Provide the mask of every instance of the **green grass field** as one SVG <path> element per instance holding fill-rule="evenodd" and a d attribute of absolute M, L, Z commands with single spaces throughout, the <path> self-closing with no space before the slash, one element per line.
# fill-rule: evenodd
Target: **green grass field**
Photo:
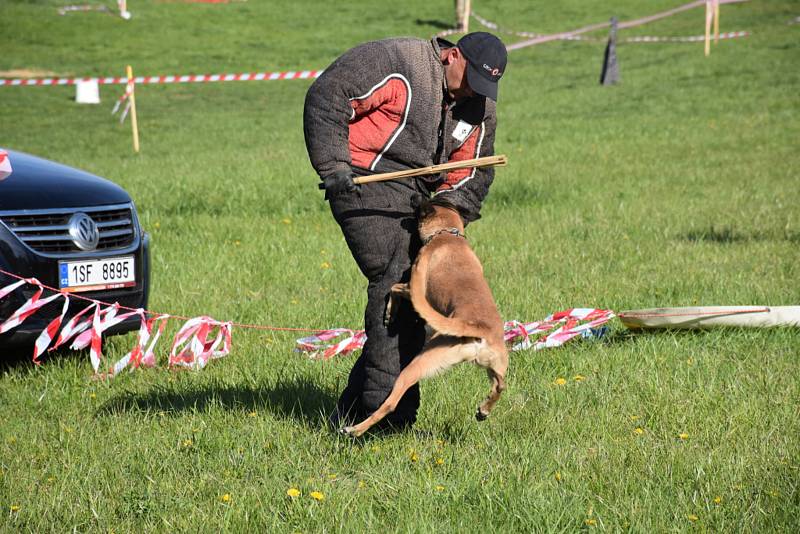
<path fill-rule="evenodd" d="M 0 532 L 425 531 L 799 531 L 800 527 L 800 331 L 788 329 L 629 334 L 616 322 L 605 340 L 512 355 L 508 389 L 489 421 L 477 424 L 472 414 L 487 390 L 484 373 L 467 365 L 423 384 L 420 417 L 414 431 L 353 441 L 329 432 L 323 422 L 346 379 L 353 356 L 317 363 L 294 351 L 291 333 L 234 330 L 234 352 L 201 372 L 142 371 L 107 382 L 93 380 L 87 354 L 59 354 L 37 369 L 26 361 L 3 363 L 0 378 Z M 505 319 L 536 320 L 568 307 L 638 308 L 655 306 L 800 304 L 800 24 L 800 2 L 772 0 L 722 6 L 722 31 L 752 31 L 749 38 L 721 41 L 705 59 L 702 43 L 619 44 L 621 84 L 599 87 L 603 43 L 553 42 L 511 53 L 500 93 L 497 153 L 508 154 L 510 164 L 499 171 L 480 220 L 468 228 Z M 123 86 L 101 86 L 102 105 L 77 105 L 72 87 L 0 87 L 0 146 L 30 152 L 111 178 L 131 192 L 153 244 L 152 311 L 284 327 L 361 327 L 366 286 L 319 191 L 302 142 L 302 102 L 310 81 L 296 81 L 141 86 L 136 90 L 142 151 L 133 155 L 129 122 L 121 126 L 109 112 Z M 452 22 L 452 2 L 350 3 L 251 0 L 226 4 L 131 0 L 132 21 L 99 13 L 57 14 L 57 0 L 0 0 L 0 70 L 63 76 L 122 76 L 128 63 L 137 75 L 233 73 L 324 68 L 345 49 L 365 40 L 402 35 L 429 37 Z M 624 21 L 681 5 L 679 0 L 584 2 L 473 1 L 475 12 L 508 28 L 544 33 L 571 29 L 617 16 Z M 682 36 L 703 32 L 703 10 L 697 9 L 620 34 Z M 107 358 L 121 357 L 136 339 L 133 333 L 107 342 Z M 161 363 L 171 340 L 161 340 Z"/>

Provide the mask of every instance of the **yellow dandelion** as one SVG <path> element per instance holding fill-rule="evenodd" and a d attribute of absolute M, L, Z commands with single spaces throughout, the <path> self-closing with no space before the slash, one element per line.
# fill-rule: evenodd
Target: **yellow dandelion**
<path fill-rule="evenodd" d="M 637 415 L 630 415 L 629 418 L 632 421 L 637 421 L 640 417 Z"/>
<path fill-rule="evenodd" d="M 677 436 L 682 440 L 684 440 L 688 439 L 689 435 L 686 433 L 681 433 Z"/>
<path fill-rule="evenodd" d="M 154 223 L 154 227 L 157 229 L 160 228 L 160 221 L 159 223 L 158 221 Z"/>
<path fill-rule="evenodd" d="M 289 497 L 293 498 L 297 497 L 301 495 L 301 492 L 296 488 L 289 488 L 286 493 Z"/>
<path fill-rule="evenodd" d="M 442 491 L 446 488 L 445 487 L 441 485 L 438 485 L 435 487 L 436 491 Z"/>
<path fill-rule="evenodd" d="M 358 488 L 364 488 L 366 485 L 364 481 L 363 480 L 359 480 L 358 483 Z"/>
<path fill-rule="evenodd" d="M 52 484 L 55 480 L 55 477 L 51 477 L 53 476 L 47 478 L 47 482 Z"/>
<path fill-rule="evenodd" d="M 289 218 L 283 218 L 281 222 L 284 224 L 288 225 L 292 223 L 291 219 Z"/>
<path fill-rule="evenodd" d="M 437 465 L 443 465 L 445 463 L 443 459 L 441 458 L 437 458 L 435 461 Z"/>
<path fill-rule="evenodd" d="M 16 438 L 12 436 L 13 437 L 8 437 L 6 440 L 7 444 L 12 445 L 16 443 Z"/>
<path fill-rule="evenodd" d="M 253 411 L 252 411 L 248 413 L 249 418 L 250 417 L 257 417 L 257 412 Z"/>
<path fill-rule="evenodd" d="M 323 493 L 318 491 L 314 491 L 310 493 L 310 496 L 314 499 L 318 501 L 322 501 L 326 498 L 325 497 Z"/>
<path fill-rule="evenodd" d="M 321 263 L 321 268 L 324 269 L 328 269 L 332 266 L 326 261 Z"/>
<path fill-rule="evenodd" d="M 230 502 L 231 498 L 230 494 L 226 493 L 220 497 L 220 500 L 225 503 L 226 503 Z"/>
<path fill-rule="evenodd" d="M 638 427 L 634 429 L 634 433 L 638 435 L 642 435 L 644 433 L 644 429 L 640 428 L 642 427 Z"/>
<path fill-rule="evenodd" d="M 410 455 L 410 460 L 413 462 L 417 462 L 419 458 L 417 454 L 417 453 L 412 451 L 412 452 Z"/>
<path fill-rule="evenodd" d="M 295 298 L 292 298 L 290 302 L 293 304 L 299 304 L 299 300 Z"/>
<path fill-rule="evenodd" d="M 779 492 L 777 490 L 773 490 L 768 493 L 773 497 L 777 497 L 779 496 Z"/>
<path fill-rule="evenodd" d="M 688 358 L 686 361 L 687 365 L 692 366 L 694 362 L 693 358 Z"/>
<path fill-rule="evenodd" d="M 191 447 L 193 443 L 191 439 L 185 439 L 182 444 L 185 447 Z"/>
<path fill-rule="evenodd" d="M 574 381 L 579 382 L 585 380 L 585 376 L 578 374 L 573 377 Z"/>
<path fill-rule="evenodd" d="M 688 520 L 692 521 L 693 522 L 697 521 L 700 518 L 696 515 L 692 514 L 688 514 L 687 516 Z"/>
<path fill-rule="evenodd" d="M 337 476 L 336 474 L 328 474 L 328 478 L 331 480 L 336 480 Z"/>
<path fill-rule="evenodd" d="M 234 242 L 235 246 L 239 246 L 241 245 L 241 241 L 239 240 L 235 240 Z"/>
<path fill-rule="evenodd" d="M 17 512 L 19 511 L 21 507 L 18 505 L 11 505 L 10 507 L 10 511 L 13 512 Z"/>
<path fill-rule="evenodd" d="M 379 446 L 372 446 L 371 449 L 372 452 L 377 453 L 381 450 Z"/>
<path fill-rule="evenodd" d="M 94 393 L 92 393 L 88 396 L 92 399 L 96 399 L 96 394 Z"/>
<path fill-rule="evenodd" d="M 554 384 L 557 385 L 561 386 L 566 384 L 567 382 L 566 378 L 560 377 L 556 379 L 555 378 Z"/>
<path fill-rule="evenodd" d="M 713 500 L 714 503 L 717 504 L 721 504 L 722 500 L 721 496 L 716 496 Z"/>
<path fill-rule="evenodd" d="M 558 471 L 556 471 L 554 475 L 555 480 L 559 482 L 562 480 L 562 476 L 560 472 Z"/>
<path fill-rule="evenodd" d="M 591 518 L 587 518 L 586 520 L 585 518 L 585 524 L 588 526 L 595 526 L 597 522 L 595 519 Z"/>

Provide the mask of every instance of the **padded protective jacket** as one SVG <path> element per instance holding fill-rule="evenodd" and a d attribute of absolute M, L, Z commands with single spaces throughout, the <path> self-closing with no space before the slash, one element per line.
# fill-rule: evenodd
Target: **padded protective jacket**
<path fill-rule="evenodd" d="M 342 55 L 313 83 L 306 96 L 304 111 L 304 133 L 311 163 L 321 178 L 350 168 L 357 176 L 423 167 L 446 162 L 493 155 L 496 123 L 495 102 L 479 95 L 455 104 L 445 102 L 446 89 L 445 72 L 440 57 L 440 50 L 453 44 L 440 39 L 394 38 L 359 45 Z M 424 186 L 435 194 L 443 194 L 459 208 L 467 221 L 475 220 L 494 176 L 493 168 L 452 170 L 445 175 L 423 177 Z M 401 181 L 415 189 L 414 177 Z"/>

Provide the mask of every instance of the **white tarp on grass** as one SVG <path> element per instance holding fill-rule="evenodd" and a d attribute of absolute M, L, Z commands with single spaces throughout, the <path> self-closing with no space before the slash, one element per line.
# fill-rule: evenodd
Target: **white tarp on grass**
<path fill-rule="evenodd" d="M 618 313 L 620 319 L 627 328 L 632 329 L 659 328 L 682 329 L 691 329 L 723 326 L 742 327 L 756 327 L 791 326 L 800 327 L 800 306 L 708 306 L 704 307 L 685 307 L 630 310 Z"/>

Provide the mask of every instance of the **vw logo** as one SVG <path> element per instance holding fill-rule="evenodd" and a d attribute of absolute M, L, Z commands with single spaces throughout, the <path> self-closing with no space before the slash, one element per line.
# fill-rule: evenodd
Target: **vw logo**
<path fill-rule="evenodd" d="M 96 224 L 93 219 L 84 213 L 79 212 L 73 215 L 70 220 L 68 225 L 69 229 L 69 233 L 77 247 L 82 250 L 87 251 L 95 250 L 99 241 L 100 235 Z"/>

